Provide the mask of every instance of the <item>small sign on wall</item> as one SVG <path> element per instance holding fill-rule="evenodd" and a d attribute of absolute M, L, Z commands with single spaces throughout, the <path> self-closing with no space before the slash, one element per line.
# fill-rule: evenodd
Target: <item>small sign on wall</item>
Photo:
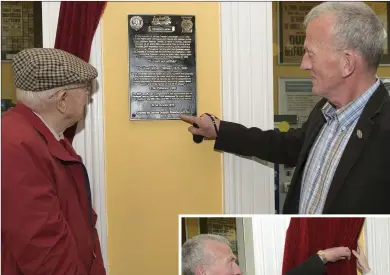
<path fill-rule="evenodd" d="M 196 85 L 195 16 L 191 15 L 145 15 L 133 14 L 128 16 L 129 66 L 129 101 L 130 109 L 129 120 L 156 120 L 179 119 L 181 113 L 196 116 L 197 94 Z"/>
<path fill-rule="evenodd" d="M 312 93 L 312 82 L 310 78 L 291 78 L 279 77 L 278 81 L 279 91 L 278 95 L 279 101 L 279 115 L 296 115 L 298 118 L 298 126 L 302 126 L 315 106 L 322 97 L 316 95 Z"/>

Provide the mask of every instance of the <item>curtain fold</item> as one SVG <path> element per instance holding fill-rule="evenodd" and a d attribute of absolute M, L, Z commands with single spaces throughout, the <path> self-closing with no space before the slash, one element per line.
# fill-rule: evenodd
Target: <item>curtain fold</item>
<path fill-rule="evenodd" d="M 97 28 L 107 2 L 100 2 L 94 1 L 88 2 L 62 1 L 61 3 L 57 29 L 55 44 L 54 48 L 63 50 L 75 55 L 87 62 L 89 62 L 90 55 L 93 38 Z M 76 132 L 77 124 L 76 124 L 66 130 L 64 135 L 72 142 Z"/>
<path fill-rule="evenodd" d="M 364 223 L 364 218 L 305 218 L 291 218 L 289 226 L 287 230 L 285 244 L 284 253 L 282 274 L 286 274 L 290 270 L 304 261 L 319 250 L 323 250 L 329 248 L 343 246 L 356 250 L 359 236 Z M 327 275 L 356 275 L 356 261 L 352 255 L 351 260 L 346 260 L 333 263 L 326 264 Z"/>

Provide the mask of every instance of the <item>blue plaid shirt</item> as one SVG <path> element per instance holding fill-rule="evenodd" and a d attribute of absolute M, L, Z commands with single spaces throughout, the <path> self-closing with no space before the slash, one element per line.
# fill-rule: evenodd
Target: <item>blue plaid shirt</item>
<path fill-rule="evenodd" d="M 338 110 L 328 102 L 323 106 L 322 111 L 326 121 L 309 154 L 303 173 L 299 211 L 300 214 L 321 214 L 323 210 L 329 189 L 336 170 L 342 155 L 352 133 L 365 106 L 369 99 L 378 87 L 381 82 L 377 79 L 376 83 L 371 87 L 361 96 L 346 106 Z"/>

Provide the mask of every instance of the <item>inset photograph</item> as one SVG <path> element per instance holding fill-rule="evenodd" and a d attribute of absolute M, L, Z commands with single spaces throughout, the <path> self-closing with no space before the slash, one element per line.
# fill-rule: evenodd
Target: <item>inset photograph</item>
<path fill-rule="evenodd" d="M 179 274 L 189 275 L 307 275 L 390 275 L 390 217 L 314 217 L 254 216 L 181 216 L 179 227 L 181 236 L 179 270 Z"/>

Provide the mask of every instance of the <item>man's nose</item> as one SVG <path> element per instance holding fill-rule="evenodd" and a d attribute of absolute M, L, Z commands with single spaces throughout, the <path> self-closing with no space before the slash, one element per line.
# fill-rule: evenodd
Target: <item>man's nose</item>
<path fill-rule="evenodd" d="M 302 59 L 300 67 L 301 70 L 311 70 L 311 63 L 309 59 L 306 54 L 307 53 L 305 53 Z"/>
<path fill-rule="evenodd" d="M 234 275 L 242 275 L 243 274 L 240 268 L 236 263 L 235 266 Z"/>

